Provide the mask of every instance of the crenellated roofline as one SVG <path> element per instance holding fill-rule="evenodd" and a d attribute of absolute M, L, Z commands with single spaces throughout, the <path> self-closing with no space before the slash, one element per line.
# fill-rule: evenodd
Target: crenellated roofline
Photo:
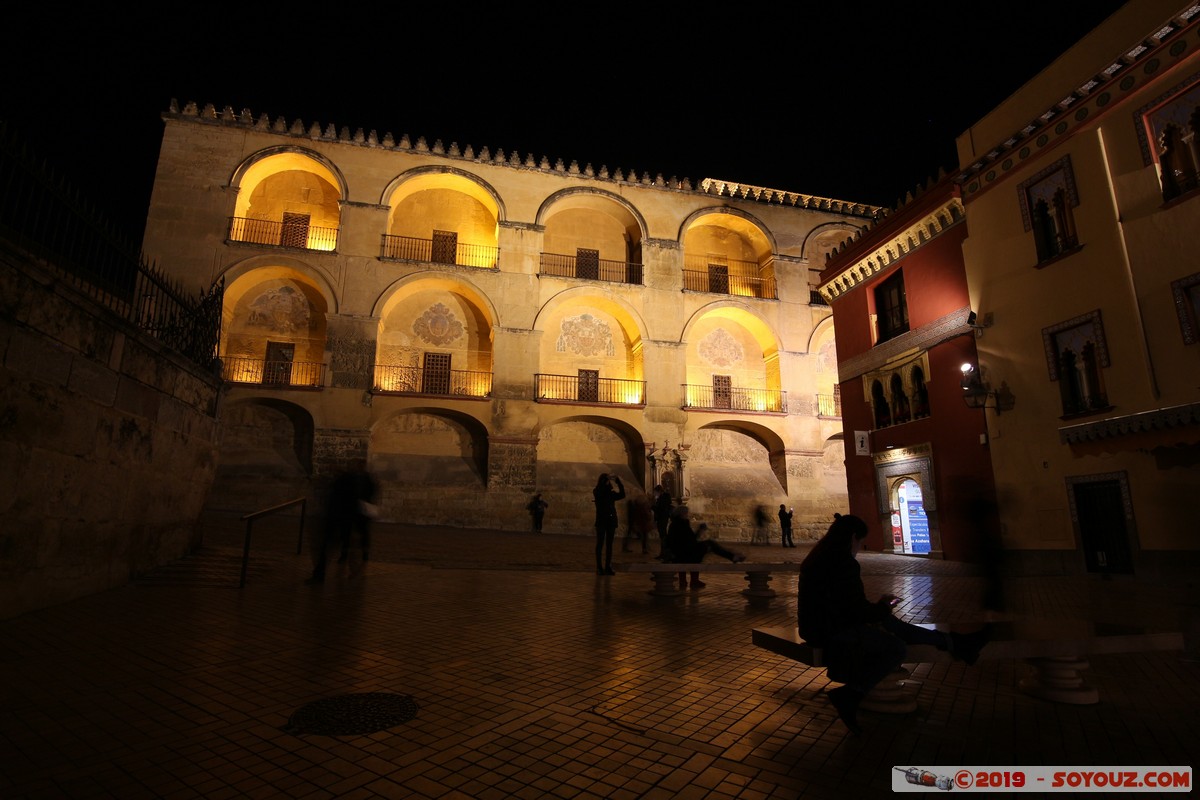
<path fill-rule="evenodd" d="M 513 168 L 665 190 L 696 193 L 766 204 L 779 205 L 875 220 L 887 212 L 882 207 L 710 178 L 705 178 L 694 186 L 688 178 L 665 177 L 660 173 L 652 178 L 650 172 L 625 171 L 619 168 L 610 172 L 605 165 L 596 171 L 590 163 L 581 168 L 575 160 L 566 166 L 560 158 L 552 165 L 546 155 L 537 160 L 531 153 L 521 157 L 516 150 L 507 153 L 500 147 L 493 152 L 486 146 L 477 151 L 470 145 L 461 148 L 455 141 L 447 147 L 438 139 L 431 146 L 422 136 L 413 141 L 405 134 L 397 141 L 389 131 L 381 139 L 375 130 L 365 133 L 361 127 L 351 133 L 350 128 L 329 123 L 323 127 L 315 122 L 307 126 L 299 119 L 289 122 L 281 116 L 272 121 L 265 112 L 256 119 L 248 108 L 236 113 L 229 105 L 219 113 L 211 103 L 201 107 L 191 101 L 181 109 L 173 98 L 163 118 L 232 127 L 249 128 L 283 136 L 404 152 L 428 153 L 440 157 Z"/>

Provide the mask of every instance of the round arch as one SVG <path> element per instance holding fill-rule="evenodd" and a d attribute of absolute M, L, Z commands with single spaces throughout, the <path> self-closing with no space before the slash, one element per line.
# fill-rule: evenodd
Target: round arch
<path fill-rule="evenodd" d="M 235 167 L 230 177 L 230 187 L 239 190 L 239 198 L 242 194 L 241 189 L 244 184 L 256 184 L 273 173 L 290 170 L 310 171 L 316 174 L 337 188 L 341 201 L 347 199 L 349 190 L 345 177 L 336 164 L 323 155 L 315 151 L 293 145 L 281 145 L 263 149 L 251 154 Z"/>
<path fill-rule="evenodd" d="M 535 224 L 544 226 L 548 218 L 561 211 L 572 209 L 582 209 L 610 214 L 620 221 L 627 230 L 637 229 L 639 241 L 648 238 L 648 226 L 642 214 L 626 199 L 610 192 L 587 187 L 576 187 L 561 190 L 552 194 L 543 201 L 535 216 Z M 614 206 L 619 213 L 614 213 Z"/>
<path fill-rule="evenodd" d="M 747 305 L 734 300 L 718 300 L 703 306 L 695 311 L 685 324 L 679 340 L 680 345 L 690 341 L 691 331 L 700 320 L 708 318 L 720 318 L 727 319 L 740 325 L 748 330 L 761 347 L 764 356 L 770 356 L 779 352 L 781 347 L 779 338 L 771 326 Z"/>
<path fill-rule="evenodd" d="M 482 311 L 489 325 L 494 328 L 503 326 L 500 320 L 499 310 L 489 297 L 476 285 L 461 275 L 452 276 L 430 270 L 408 275 L 392 283 L 383 290 L 372 305 L 372 316 L 382 320 L 391 308 L 404 297 L 417 291 L 438 290 L 452 292 L 462 296 Z"/>
<path fill-rule="evenodd" d="M 290 256 L 258 255 L 231 264 L 219 274 L 225 278 L 225 305 L 229 306 L 231 291 L 235 294 L 234 301 L 257 281 L 283 277 L 301 278 L 311 284 L 325 300 L 327 314 L 338 314 L 339 301 L 329 276 L 325 271 L 302 260 Z"/>
<path fill-rule="evenodd" d="M 782 436 L 771 428 L 751 420 L 735 419 L 711 419 L 693 427 L 689 426 L 685 429 L 686 433 L 693 434 L 701 430 L 725 430 L 745 435 L 763 445 L 769 454 L 783 453 L 785 449 L 785 442 Z"/>
<path fill-rule="evenodd" d="M 379 200 L 381 206 L 393 208 L 401 201 L 414 193 L 428 189 L 448 189 L 462 192 L 478 202 L 494 215 L 499 224 L 508 220 L 504 202 L 498 191 L 489 183 L 473 173 L 450 166 L 424 166 L 405 171 L 394 178 L 384 187 Z"/>
<path fill-rule="evenodd" d="M 823 319 L 814 326 L 809 336 L 806 346 L 808 353 L 814 352 L 821 342 L 833 335 L 833 318 L 830 316 Z"/>
<path fill-rule="evenodd" d="M 843 222 L 828 222 L 819 225 L 810 230 L 804 240 L 801 250 L 804 256 L 814 268 L 822 266 L 825 260 L 825 256 L 841 245 L 844 240 L 851 239 L 866 228 Z"/>
<path fill-rule="evenodd" d="M 627 460 L 625 464 L 637 482 L 637 487 L 645 483 L 646 475 L 645 442 L 641 432 L 634 426 L 622 420 L 584 412 L 557 417 L 544 423 L 539 422 L 532 434 L 540 440 L 542 434 L 556 426 L 571 423 L 581 423 L 594 425 L 612 432 L 621 443 L 625 450 Z M 596 464 L 597 476 L 601 467 L 610 465 Z"/>
<path fill-rule="evenodd" d="M 765 244 L 765 248 L 755 248 L 757 257 L 761 259 L 777 251 L 777 245 L 774 235 L 764 223 L 756 217 L 740 209 L 729 207 L 707 207 L 691 213 L 681 222 L 677 235 L 677 240 L 682 247 L 685 243 L 686 235 L 706 218 L 714 217 L 712 222 L 747 237 L 753 245 L 757 238 L 760 244 Z"/>
<path fill-rule="evenodd" d="M 533 322 L 532 329 L 536 331 L 545 332 L 545 321 L 564 305 L 584 302 L 608 313 L 618 320 L 626 332 L 637 332 L 636 342 L 647 339 L 647 328 L 641 315 L 622 299 L 597 294 L 594 289 L 587 287 L 573 287 L 562 291 L 547 300 L 545 304 L 538 311 Z"/>

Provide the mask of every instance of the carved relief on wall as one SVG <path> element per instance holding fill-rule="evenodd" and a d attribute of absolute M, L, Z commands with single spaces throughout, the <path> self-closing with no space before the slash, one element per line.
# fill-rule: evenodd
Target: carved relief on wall
<path fill-rule="evenodd" d="M 374 363 L 375 343 L 370 340 L 330 335 L 327 340 L 327 348 L 330 354 L 330 365 L 332 372 L 332 382 L 335 387 L 348 388 L 369 387 L 372 382 L 372 374 Z"/>
<path fill-rule="evenodd" d="M 455 316 L 450 308 L 441 303 L 435 303 L 413 322 L 413 332 L 424 341 L 435 346 L 445 346 L 460 338 L 464 332 L 464 326 Z"/>
<path fill-rule="evenodd" d="M 561 324 L 561 331 L 556 343 L 556 351 L 561 352 L 569 352 L 579 356 L 615 355 L 612 332 L 607 323 L 589 314 L 582 314 L 577 316 L 565 318 Z"/>
<path fill-rule="evenodd" d="M 310 313 L 309 304 L 304 294 L 293 287 L 285 285 L 266 291 L 250 303 L 247 326 L 262 328 L 272 332 L 289 333 L 308 330 L 310 323 Z"/>
<path fill-rule="evenodd" d="M 724 368 L 742 361 L 744 357 L 743 349 L 738 341 L 723 328 L 718 328 L 701 339 L 698 348 L 699 353 L 703 359 L 713 366 Z"/>

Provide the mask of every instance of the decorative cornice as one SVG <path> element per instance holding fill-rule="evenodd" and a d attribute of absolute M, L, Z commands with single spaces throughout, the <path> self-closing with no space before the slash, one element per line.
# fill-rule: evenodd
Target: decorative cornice
<path fill-rule="evenodd" d="M 365 133 L 361 127 L 351 133 L 350 128 L 330 123 L 323 127 L 315 122 L 307 127 L 299 118 L 289 123 L 283 116 L 272 121 L 265 112 L 256 119 L 248 108 L 236 113 L 229 105 L 219 112 L 210 103 L 201 108 L 194 102 L 188 102 L 181 110 L 176 99 L 172 99 L 163 118 L 189 122 L 256 130 L 281 136 L 396 151 L 423 153 L 445 158 L 504 167 L 648 188 L 715 196 L 763 204 L 778 205 L 855 217 L 874 219 L 884 211 L 881 207 L 709 178 L 702 179 L 695 187 L 689 178 L 665 177 L 660 173 L 651 178 L 650 172 L 625 171 L 619 168 L 611 172 L 603 165 L 596 171 L 590 163 L 581 168 L 575 160 L 566 166 L 560 158 L 552 165 L 546 155 L 537 160 L 531 153 L 521 157 L 517 151 L 507 153 L 499 147 L 493 152 L 486 146 L 477 151 L 470 145 L 460 148 L 456 141 L 446 147 L 440 139 L 429 145 L 423 136 L 413 142 L 406 133 L 397 142 L 389 131 L 380 139 L 375 129 Z"/>
<path fill-rule="evenodd" d="M 498 223 L 499 227 L 507 229 L 518 230 L 522 230 L 534 232 L 544 232 L 545 226 L 539 224 L 516 221 L 506 220 Z"/>
<path fill-rule="evenodd" d="M 967 323 L 971 311 L 970 307 L 962 307 L 930 323 L 889 340 L 863 353 L 839 362 L 839 382 L 843 383 L 875 370 L 883 368 L 906 351 L 927 351 L 941 343 L 965 334 L 971 334 L 974 329 Z M 926 376 L 927 381 L 933 380 L 935 376 Z"/>
<path fill-rule="evenodd" d="M 892 264 L 928 243 L 964 220 L 964 210 L 962 200 L 958 197 L 952 197 L 948 200 L 897 232 L 843 270 L 835 277 L 822 284 L 818 289 L 827 302 L 832 302 L 838 297 L 852 290 Z"/>
<path fill-rule="evenodd" d="M 1135 434 L 1175 429 L 1190 426 L 1200 425 L 1200 402 L 1115 417 L 1103 420 L 1068 426 L 1059 429 L 1060 442 L 1064 444 L 1075 444 Z"/>
<path fill-rule="evenodd" d="M 1066 89 L 1063 98 L 955 175 L 954 181 L 962 185 L 964 198 L 969 202 L 972 196 L 1002 180 L 1022 162 L 1040 155 L 1074 133 L 1081 127 L 1144 86 L 1159 72 L 1164 72 L 1195 53 L 1196 47 L 1185 40 L 1187 35 L 1196 31 L 1200 20 L 1200 3 L 1191 3 L 1163 24 L 1132 44 L 1096 74 L 1085 76 L 1077 85 Z"/>

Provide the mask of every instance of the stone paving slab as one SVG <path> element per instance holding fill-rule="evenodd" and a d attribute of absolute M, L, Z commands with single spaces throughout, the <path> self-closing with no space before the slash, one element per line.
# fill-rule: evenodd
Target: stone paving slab
<path fill-rule="evenodd" d="M 1029 698 L 1016 688 L 1027 667 L 1014 661 L 919 665 L 919 711 L 900 717 L 863 713 L 864 736 L 850 737 L 824 697 L 825 674 L 752 647 L 750 630 L 794 621 L 795 575 L 778 576 L 779 598 L 766 605 L 745 600 L 741 576 L 712 574 L 705 589 L 680 598 L 650 597 L 644 575 L 595 576 L 589 537 L 379 527 L 367 573 L 356 580 L 333 568 L 325 586 L 305 586 L 309 557 L 295 554 L 295 528 L 263 526 L 254 531 L 255 570 L 245 588 L 167 580 L 141 582 L 0 623 L 0 797 L 5 798 L 511 798 L 833 798 L 890 796 L 891 767 L 932 765 L 1192 765 L 1200 737 L 1200 664 L 1182 652 L 1096 656 L 1088 677 L 1102 692 L 1099 706 L 1060 706 Z M 1099 614 L 1177 620 L 1187 600 L 1166 587 L 1082 577 L 1013 579 L 1006 588 L 1012 613 L 1081 618 Z M 981 579 L 961 566 L 866 553 L 862 558 L 868 590 L 905 597 L 898 613 L 916 622 L 977 618 Z M 368 692 L 410 695 L 420 709 L 409 722 L 368 735 L 297 735 L 286 730 L 293 713 L 314 700 Z M 206 547 L 239 554 L 244 529 L 225 520 L 206 535 Z M 801 560 L 806 548 L 745 547 L 751 560 Z"/>

